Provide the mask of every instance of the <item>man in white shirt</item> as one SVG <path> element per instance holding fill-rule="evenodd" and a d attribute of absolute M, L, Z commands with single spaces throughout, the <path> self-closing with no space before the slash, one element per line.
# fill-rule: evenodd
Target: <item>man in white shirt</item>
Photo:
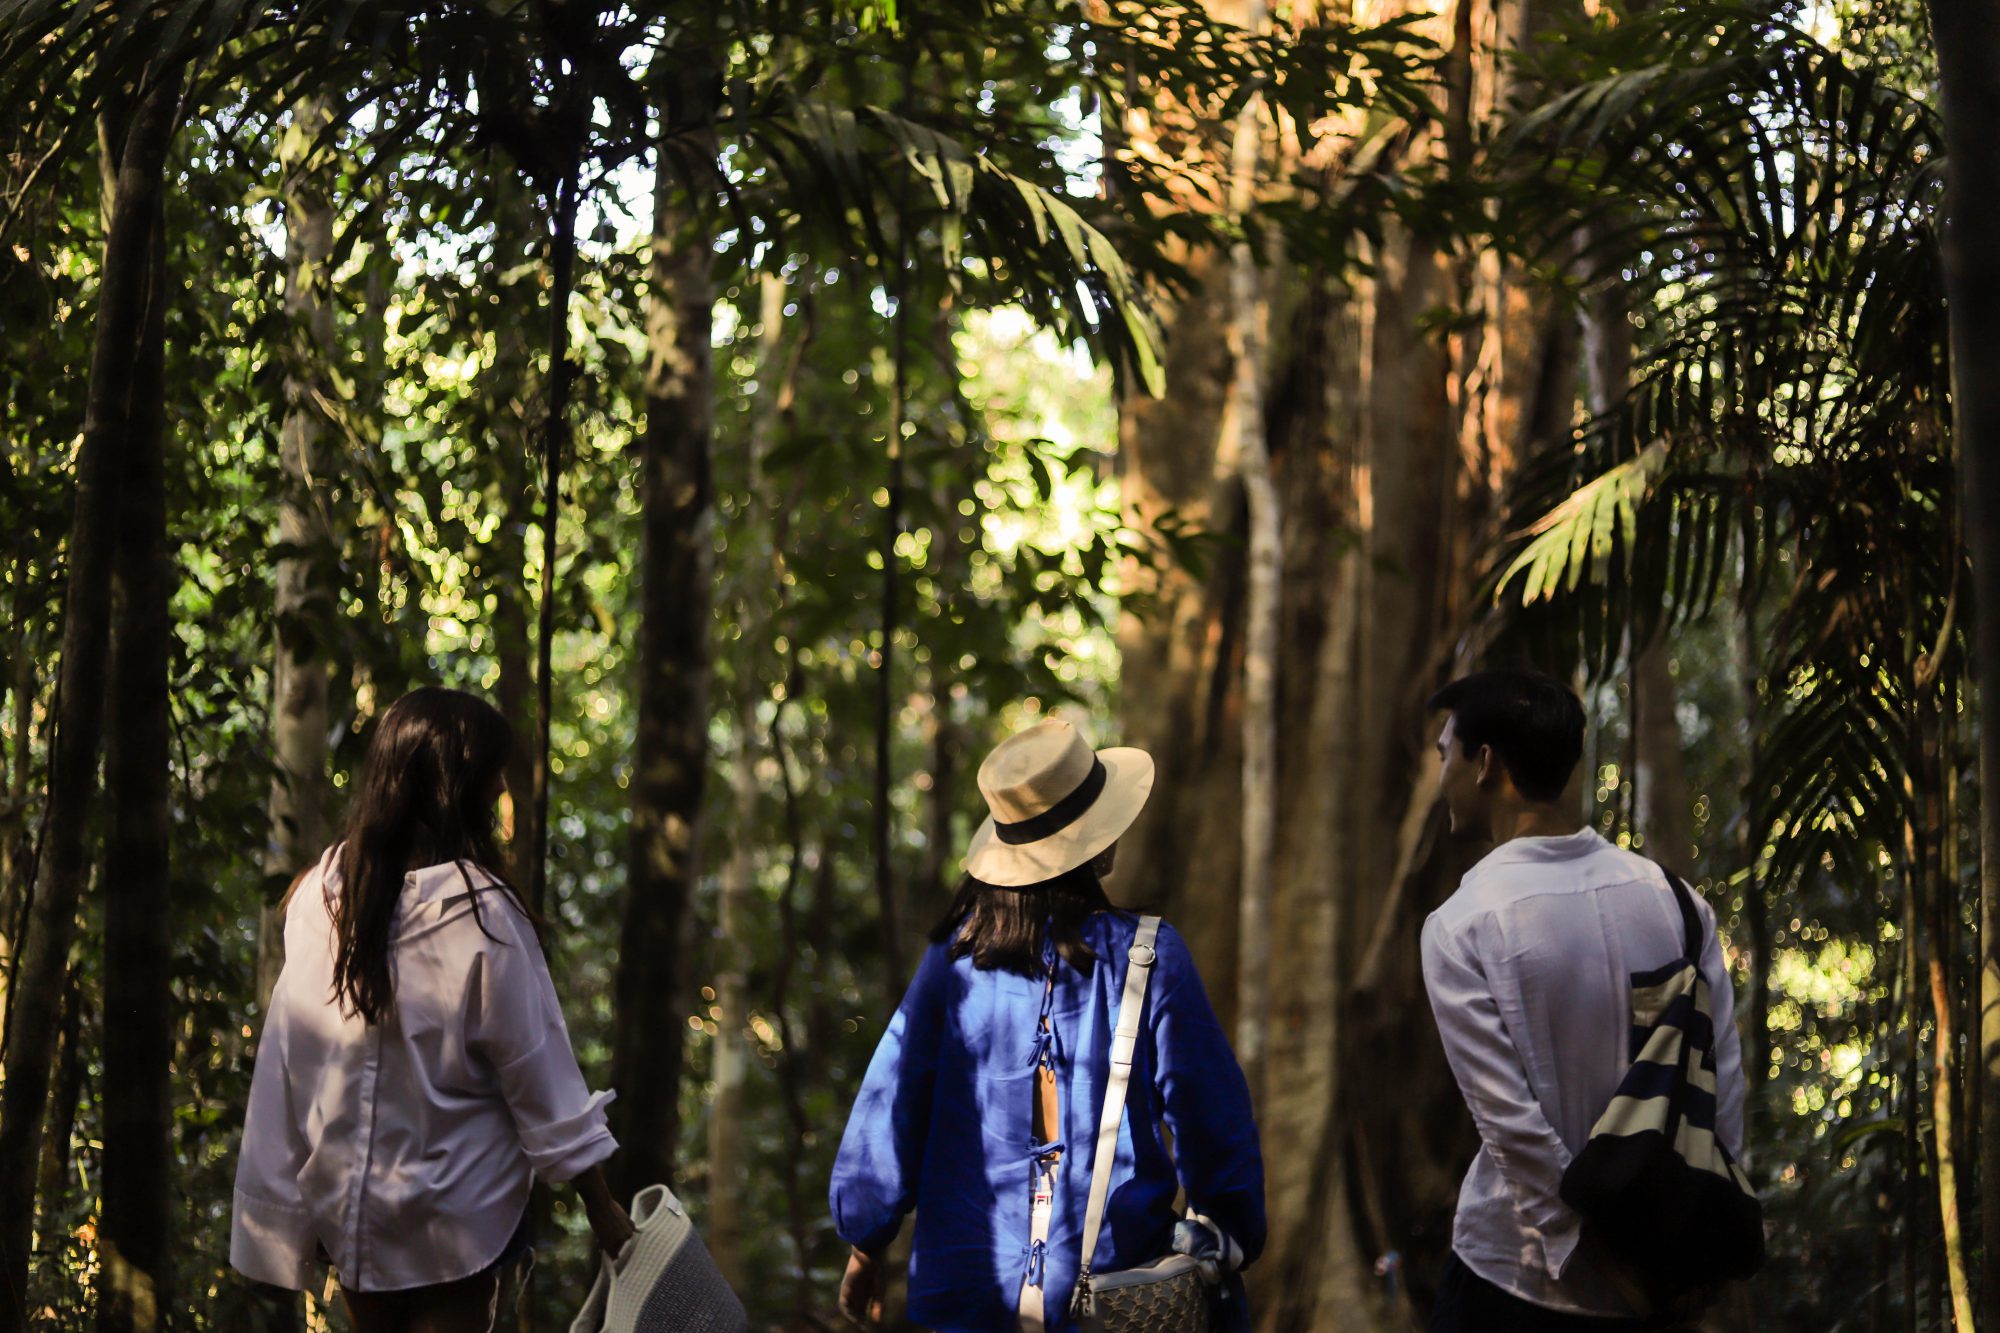
<path fill-rule="evenodd" d="M 1582 1219 L 1559 1197 L 1561 1178 L 1630 1067 L 1630 976 L 1682 956 L 1683 925 L 1675 897 L 1661 868 L 1584 828 L 1563 793 L 1581 755 L 1585 718 L 1577 696 L 1561 682 L 1535 672 L 1503 669 L 1461 678 L 1437 693 L 1430 707 L 1448 714 L 1437 742 L 1441 787 L 1455 835 L 1495 844 L 1426 923 L 1421 941 L 1426 986 L 1449 1061 L 1483 1144 L 1462 1184 L 1448 1261 L 1430 1326 L 1432 1333 L 1623 1330 L 1644 1328 L 1645 1302 L 1628 1270 L 1584 1233 Z M 1717 1133 L 1740 1155 L 1744 1089 L 1730 983 L 1709 907 L 1696 895 L 1705 941 L 1700 967 L 1712 990 L 1718 1084 Z"/>

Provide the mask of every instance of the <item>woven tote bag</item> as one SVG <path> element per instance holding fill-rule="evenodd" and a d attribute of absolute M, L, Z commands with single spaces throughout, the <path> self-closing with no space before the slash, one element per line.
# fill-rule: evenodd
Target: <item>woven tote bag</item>
<path fill-rule="evenodd" d="M 615 1261 L 605 1256 L 590 1294 L 570 1327 L 570 1333 L 746 1333 L 749 1324 L 743 1305 L 721 1274 L 678 1199 L 662 1184 L 641 1189 L 630 1208 L 636 1235 Z"/>
<path fill-rule="evenodd" d="M 1142 916 L 1130 954 L 1111 1051 L 1111 1067 L 1103 1104 L 1084 1229 L 1080 1268 L 1070 1312 L 1088 1333 L 1213 1333 L 1219 1326 L 1215 1310 L 1213 1268 L 1188 1255 L 1175 1253 L 1141 1267 L 1095 1275 L 1091 1266 L 1100 1232 L 1137 1040 L 1140 1016 L 1156 956 L 1154 945 L 1162 919 L 1156 916 Z"/>
<path fill-rule="evenodd" d="M 1631 975 L 1633 1064 L 1564 1176 L 1560 1194 L 1607 1243 L 1610 1249 L 1642 1271 L 1654 1300 L 1671 1305 L 1683 1295 L 1754 1275 L 1766 1257 L 1761 1205 L 1750 1183 L 1716 1132 L 1717 1076 L 1710 991 L 1699 966 L 1704 940 L 1691 891 L 1675 874 L 1665 872 L 1684 921 L 1684 955 L 1663 967 Z"/>

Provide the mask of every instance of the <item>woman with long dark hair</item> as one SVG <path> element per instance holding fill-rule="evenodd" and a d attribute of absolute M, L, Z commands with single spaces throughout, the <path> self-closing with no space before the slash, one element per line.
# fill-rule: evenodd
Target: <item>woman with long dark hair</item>
<path fill-rule="evenodd" d="M 853 1248 L 839 1303 L 856 1324 L 879 1320 L 884 1255 L 909 1211 L 917 1212 L 909 1274 L 909 1319 L 946 1333 L 1075 1328 L 1070 1305 L 1095 1230 L 1089 1271 L 1102 1275 L 1160 1260 L 1176 1246 L 1176 1187 L 1217 1237 L 1216 1253 L 1243 1262 L 1256 1257 L 1266 1238 L 1261 1158 L 1246 1082 L 1209 1003 L 1185 944 L 1170 926 L 1114 909 L 1102 886 L 1120 837 L 1142 809 L 1153 783 L 1153 761 L 1138 749 L 1095 750 L 1070 723 L 1052 719 L 1002 743 L 981 766 L 978 781 L 992 814 L 974 837 L 961 886 L 869 1066 L 837 1156 L 829 1197 L 838 1232 Z M 1115 1040 L 1122 1035 L 1130 1051 L 1123 1114 L 1108 1100 Z M 1114 1144 L 1101 1199 L 1091 1202 L 1097 1143 Z M 1134 956 L 1151 974 L 1140 991 L 1127 978 Z M 1136 997 L 1137 1019 L 1125 1023 L 1128 996 Z"/>
<path fill-rule="evenodd" d="M 254 1280 L 302 1290 L 319 1253 L 332 1260 L 356 1333 L 465 1333 L 496 1328 L 501 1279 L 528 1248 L 526 1211 L 532 1180 L 576 1183 L 599 1244 L 614 1255 L 632 1233 L 630 1220 L 608 1191 L 600 1164 L 616 1150 L 603 1109 L 611 1094 L 589 1092 L 576 1063 L 539 940 L 540 921 L 498 871 L 496 814 L 513 737 L 498 710 L 469 693 L 426 686 L 403 696 L 381 717 L 366 758 L 342 839 L 294 884 L 285 909 L 285 959 L 260 1036 L 234 1200 L 231 1263 Z"/>

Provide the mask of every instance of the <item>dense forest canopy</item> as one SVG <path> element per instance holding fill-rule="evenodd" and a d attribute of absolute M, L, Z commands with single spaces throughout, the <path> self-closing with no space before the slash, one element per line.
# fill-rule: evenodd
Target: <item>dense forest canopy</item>
<path fill-rule="evenodd" d="M 1990 523 L 1965 494 L 1994 445 L 1982 207 L 2000 127 L 1976 122 L 2000 44 L 1962 0 L 1714 7 L 1492 0 L 1343 6 L 1239 0 L 734 0 L 691 6 L 568 0 L 0 0 L 0 516 L 0 1004 L 0 1329 L 295 1329 L 340 1317 L 247 1284 L 227 1267 L 232 1174 L 287 887 L 334 837 L 376 719 L 410 687 L 441 682 L 488 696 L 514 725 L 505 873 L 550 917 L 550 962 L 591 1084 L 618 1088 L 619 1185 L 672 1180 L 761 1328 L 831 1328 L 841 1264 L 824 1188 L 852 1094 L 983 812 L 972 772 L 992 743 L 1051 712 L 1156 756 L 1161 788 L 1108 885 L 1116 902 L 1165 911 L 1188 939 L 1252 1081 L 1268 1161 L 1273 1242 L 1250 1288 L 1264 1330 L 1418 1327 L 1435 1285 L 1473 1136 L 1424 1005 L 1416 932 L 1479 852 L 1446 836 L 1431 764 L 1430 690 L 1476 664 L 1521 659 L 1575 680 L 1593 719 L 1575 802 L 1592 826 L 1693 879 L 1723 923 L 1751 1089 L 1749 1166 L 1770 1220 L 1771 1265 L 1711 1317 L 1716 1328 L 1968 1328 L 2000 1299 L 1983 1175 L 2000 1167 L 1981 913 L 2000 899 L 1975 672 L 1992 668 Z M 581 1211 L 562 1193 L 537 1200 L 541 1260 L 513 1322 L 564 1328 L 595 1264 Z"/>

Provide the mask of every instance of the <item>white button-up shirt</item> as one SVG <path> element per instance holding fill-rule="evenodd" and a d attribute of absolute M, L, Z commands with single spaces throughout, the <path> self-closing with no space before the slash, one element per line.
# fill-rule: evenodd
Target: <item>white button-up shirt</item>
<path fill-rule="evenodd" d="M 376 1026 L 344 1013 L 333 999 L 334 932 L 325 894 L 339 891 L 338 859 L 330 851 L 294 892 L 285 924 L 286 955 L 258 1047 L 234 1197 L 231 1264 L 252 1279 L 294 1289 L 306 1287 L 317 1249 L 323 1246 L 347 1286 L 358 1291 L 398 1290 L 456 1280 L 479 1272 L 500 1258 L 524 1213 L 533 1175 L 561 1183 L 615 1151 L 603 1108 L 612 1094 L 589 1092 L 576 1064 L 548 969 L 532 926 L 505 891 L 475 867 L 446 863 L 407 875 L 392 933 L 393 1013 Z"/>
<path fill-rule="evenodd" d="M 1421 936 L 1424 976 L 1445 1051 L 1483 1142 L 1460 1190 L 1452 1247 L 1473 1273 L 1538 1306 L 1594 1315 L 1639 1315 L 1621 1283 L 1594 1261 L 1593 1249 L 1576 1252 L 1582 1221 L 1558 1195 L 1562 1174 L 1584 1143 L 1632 1063 L 1630 976 L 1681 957 L 1685 931 L 1675 898 L 1659 866 L 1585 829 L 1567 837 L 1522 837 L 1499 845 L 1465 876 L 1456 892 L 1428 918 Z M 1744 1088 L 1730 982 L 1709 906 L 1695 895 L 1706 942 L 1699 963 L 1713 1000 L 1718 1088 L 1717 1132 L 1741 1158 Z"/>

